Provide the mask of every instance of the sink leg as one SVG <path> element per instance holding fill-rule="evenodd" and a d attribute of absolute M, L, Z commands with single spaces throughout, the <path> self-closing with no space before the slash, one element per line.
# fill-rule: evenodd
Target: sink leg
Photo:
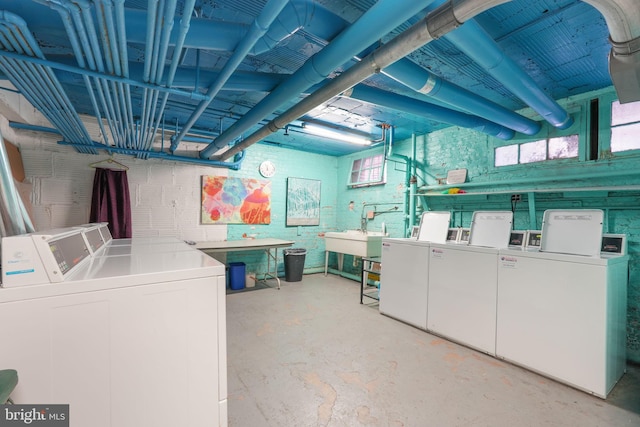
<path fill-rule="evenodd" d="M 327 276 L 328 268 L 329 251 L 325 251 L 325 263 L 324 274 L 325 278 Z"/>
<path fill-rule="evenodd" d="M 344 270 L 343 269 L 344 253 L 339 253 L 337 254 L 338 258 L 338 270 L 340 271 Z"/>

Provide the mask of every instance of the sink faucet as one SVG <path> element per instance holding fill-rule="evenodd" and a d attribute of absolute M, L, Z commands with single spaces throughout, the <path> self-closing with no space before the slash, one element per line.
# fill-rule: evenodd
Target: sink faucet
<path fill-rule="evenodd" d="M 361 220 L 361 231 L 364 233 L 368 232 L 367 231 L 367 219 L 366 217 L 362 217 Z"/>

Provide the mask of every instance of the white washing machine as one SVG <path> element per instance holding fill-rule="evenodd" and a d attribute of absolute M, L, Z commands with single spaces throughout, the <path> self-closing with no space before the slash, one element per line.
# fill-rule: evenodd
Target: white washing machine
<path fill-rule="evenodd" d="M 552 228 L 542 229 L 542 243 L 548 242 L 545 251 L 531 251 L 516 249 L 501 250 L 498 265 L 498 288 L 496 350 L 497 356 L 603 398 L 609 393 L 626 369 L 626 324 L 628 261 L 621 244 L 619 253 L 604 253 L 594 256 L 549 252 L 554 249 L 554 240 L 563 251 L 577 251 L 590 254 L 594 251 L 593 234 L 602 236 L 601 219 L 597 214 L 592 224 L 583 223 L 575 238 L 566 229 L 577 226 L 574 218 L 566 228 L 557 221 Z M 564 240 L 552 236 L 556 229 L 564 233 Z"/>
<path fill-rule="evenodd" d="M 131 244 L 108 244 L 95 254 L 96 257 L 129 255 L 151 253 L 174 252 L 179 251 L 189 251 L 194 250 L 194 247 L 176 239 L 176 241 L 170 242 L 154 242 L 150 241 L 138 242 L 134 238 Z"/>
<path fill-rule="evenodd" d="M 498 247 L 506 247 L 509 241 L 512 219 L 512 212 L 476 212 L 472 222 L 469 245 L 457 244 L 432 244 L 430 248 L 429 267 L 429 281 L 427 317 L 427 330 L 434 333 L 489 354 L 495 355 L 496 304 L 497 284 L 497 265 Z"/>
<path fill-rule="evenodd" d="M 382 245 L 380 300 L 379 309 L 381 313 L 425 330 L 427 321 L 427 307 L 429 248 L 430 242 L 437 242 L 444 243 L 447 239 L 450 220 L 450 212 L 429 211 L 422 214 L 419 228 L 416 238 L 407 239 L 397 238 L 383 238 Z"/>
<path fill-rule="evenodd" d="M 429 253 L 430 243 L 414 239 L 384 238 L 382 242 L 381 276 L 379 312 L 383 314 L 425 330 L 427 326 L 427 300 Z"/>
<path fill-rule="evenodd" d="M 11 326 L 3 332 L 3 350 L 0 355 L 0 365 L 17 369 L 20 380 L 11 398 L 17 403 L 45 402 L 70 404 L 72 425 L 89 425 L 97 427 L 150 425 L 172 427 L 178 425 L 200 426 L 209 423 L 227 425 L 227 381 L 225 273 L 224 265 L 195 249 L 167 252 L 149 252 L 116 256 L 93 256 L 77 261 L 78 255 L 90 252 L 72 229 L 58 232 L 3 238 L 3 279 L 11 286 L 0 288 L 0 323 Z M 178 394 L 166 393 L 168 389 L 184 391 Z"/>
<path fill-rule="evenodd" d="M 477 247 L 452 244 L 432 244 L 430 248 L 427 330 L 434 333 L 489 354 L 495 354 L 495 338 L 497 275 L 496 267 L 498 250 L 493 248 Z"/>

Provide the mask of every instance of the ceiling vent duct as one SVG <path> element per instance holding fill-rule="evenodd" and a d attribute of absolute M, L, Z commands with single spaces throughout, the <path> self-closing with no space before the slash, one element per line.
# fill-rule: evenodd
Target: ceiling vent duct
<path fill-rule="evenodd" d="M 640 101 L 640 37 L 630 42 L 620 44 L 610 41 L 613 47 L 609 57 L 609 70 L 611 78 L 616 90 L 620 103 L 626 103 Z"/>
<path fill-rule="evenodd" d="M 603 16 L 608 26 L 612 48 L 609 57 L 609 72 L 620 102 L 625 103 L 640 101 L 640 10 L 636 0 L 583 0 L 597 9 Z"/>

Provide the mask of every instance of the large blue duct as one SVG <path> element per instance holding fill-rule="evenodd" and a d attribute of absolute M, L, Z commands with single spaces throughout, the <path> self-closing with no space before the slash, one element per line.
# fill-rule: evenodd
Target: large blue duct
<path fill-rule="evenodd" d="M 483 118 L 468 114 L 448 109 L 412 98 L 400 95 L 394 94 L 361 84 L 358 84 L 343 94 L 355 99 L 423 117 L 427 119 L 476 130 L 503 140 L 510 140 L 515 134 L 513 130 L 489 121 Z"/>
<path fill-rule="evenodd" d="M 209 99 L 201 101 L 196 109 L 191 115 L 179 133 L 172 142 L 170 150 L 174 151 L 190 129 L 207 108 L 211 101 L 218 93 L 240 64 L 258 40 L 263 37 L 276 18 L 288 3 L 288 0 L 269 0 L 260 15 L 254 22 L 254 24 L 242 42 L 240 42 L 231 58 L 225 64 L 218 77 L 209 87 L 206 94 Z"/>
<path fill-rule="evenodd" d="M 208 158 L 216 151 L 232 142 L 233 140 L 271 114 L 285 103 L 295 98 L 312 85 L 320 82 L 336 69 L 348 61 L 354 56 L 426 7 L 431 1 L 418 2 L 414 0 L 380 0 L 373 6 L 352 25 L 344 31 L 322 50 L 313 56 L 285 82 L 280 85 L 259 103 L 241 119 L 237 121 L 225 131 L 200 153 L 201 158 Z"/>
<path fill-rule="evenodd" d="M 480 65 L 503 85 L 544 118 L 548 122 L 559 129 L 568 129 L 573 123 L 573 119 L 557 102 L 545 94 L 530 76 L 502 52 L 496 43 L 489 35 L 477 22 L 471 20 L 444 36 L 449 41 Z"/>
<path fill-rule="evenodd" d="M 461 0 L 457 2 L 450 2 L 435 10 L 387 43 L 365 57 L 359 63 L 354 65 L 290 108 L 233 146 L 216 156 L 217 160 L 224 160 L 278 130 L 283 128 L 289 123 L 305 114 L 322 103 L 346 91 L 370 76 L 376 73 L 433 40 L 433 36 L 430 30 L 433 23 L 437 24 L 437 34 L 442 35 L 481 12 L 509 0 Z M 457 20 L 440 22 L 440 16 L 455 16 Z"/>
<path fill-rule="evenodd" d="M 327 10 L 319 4 L 310 0 L 299 0 L 288 3 L 264 36 L 253 47 L 250 52 L 253 56 L 264 53 L 272 49 L 279 43 L 298 29 L 303 28 L 323 40 L 332 40 L 348 23 Z M 247 25 L 217 20 L 213 26 L 211 20 L 192 17 L 190 24 L 190 29 L 184 41 L 184 47 L 207 50 L 233 52 L 251 28 Z M 126 19 L 127 37 L 130 42 L 144 44 L 146 41 L 147 11 L 126 9 Z M 176 44 L 176 35 L 172 34 L 169 40 L 170 45 Z"/>
<path fill-rule="evenodd" d="M 431 73 L 407 59 L 402 59 L 384 69 L 383 73 L 408 87 L 431 98 L 461 109 L 470 113 L 527 135 L 533 135 L 540 131 L 541 125 L 535 121 L 520 115 L 454 84 L 446 81 Z"/>

